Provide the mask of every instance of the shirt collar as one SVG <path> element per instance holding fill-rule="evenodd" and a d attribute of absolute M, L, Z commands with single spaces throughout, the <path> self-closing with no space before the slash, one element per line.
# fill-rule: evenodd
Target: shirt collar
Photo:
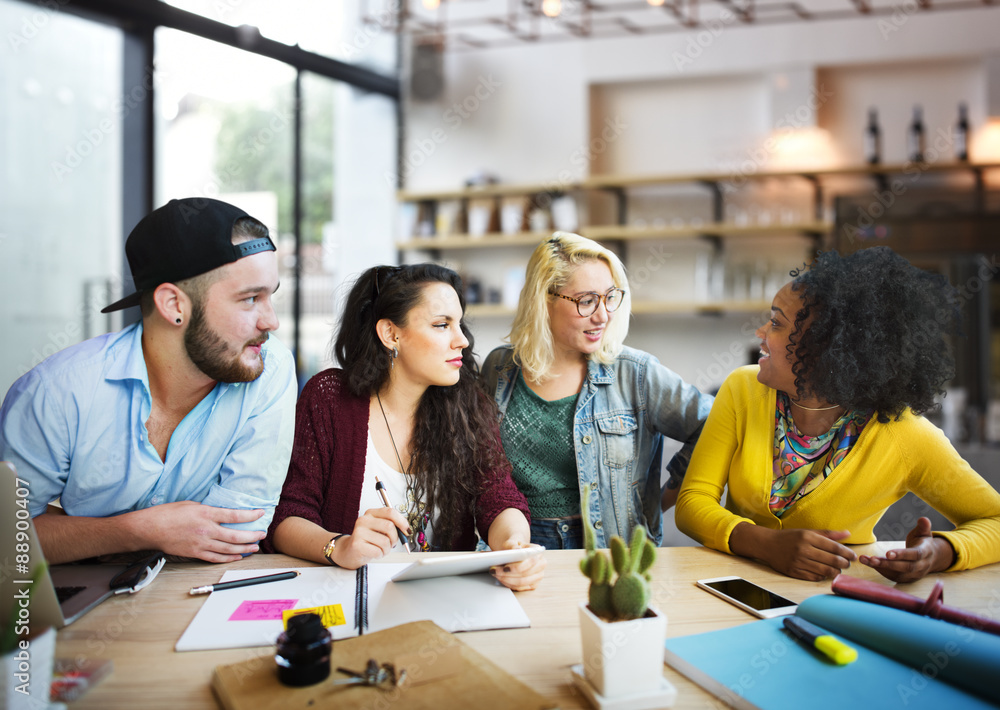
<path fill-rule="evenodd" d="M 616 372 L 611 366 L 601 363 L 594 359 L 588 360 L 588 378 L 592 384 L 597 385 L 611 384 L 615 382 L 616 378 Z"/>
<path fill-rule="evenodd" d="M 111 362 L 107 370 L 106 380 L 137 380 L 143 383 L 148 392 L 149 387 L 148 374 L 142 350 L 142 335 L 143 331 L 142 322 L 140 321 L 122 331 L 120 335 L 112 345 L 109 353 Z"/>

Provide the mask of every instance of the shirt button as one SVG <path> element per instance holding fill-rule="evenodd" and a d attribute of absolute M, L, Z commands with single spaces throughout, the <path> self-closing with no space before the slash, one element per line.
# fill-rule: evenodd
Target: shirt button
<path fill-rule="evenodd" d="M 582 439 L 583 444 L 588 444 L 592 442 L 592 437 L 589 435 L 585 435 Z"/>
<path fill-rule="evenodd" d="M 598 520 L 594 525 L 595 529 L 602 529 L 603 527 L 602 521 Z"/>

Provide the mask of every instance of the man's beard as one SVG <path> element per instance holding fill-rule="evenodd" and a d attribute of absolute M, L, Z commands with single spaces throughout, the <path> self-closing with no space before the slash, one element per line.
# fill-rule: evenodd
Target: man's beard
<path fill-rule="evenodd" d="M 188 356 L 197 367 L 207 376 L 216 381 L 225 383 L 248 382 L 256 379 L 262 374 L 264 367 L 263 357 L 259 357 L 257 366 L 246 366 L 239 360 L 246 346 L 261 345 L 269 338 L 266 332 L 258 338 L 243 345 L 238 353 L 232 355 L 229 347 L 217 333 L 208 327 L 201 303 L 193 304 L 191 320 L 184 337 L 185 348 Z"/>

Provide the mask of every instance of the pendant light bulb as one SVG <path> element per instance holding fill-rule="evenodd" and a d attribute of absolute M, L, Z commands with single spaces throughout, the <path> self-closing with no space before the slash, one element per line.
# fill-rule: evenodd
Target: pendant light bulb
<path fill-rule="evenodd" d="M 428 10 L 434 10 L 438 8 L 441 0 L 422 0 L 423 6 Z"/>
<path fill-rule="evenodd" d="M 663 5 L 664 4 L 664 0 L 647 0 L 648 4 L 651 6 L 655 7 L 659 7 Z"/>
<path fill-rule="evenodd" d="M 541 7 L 542 13 L 548 17 L 553 18 L 557 17 L 561 12 L 561 0 L 542 0 L 542 4 Z"/>

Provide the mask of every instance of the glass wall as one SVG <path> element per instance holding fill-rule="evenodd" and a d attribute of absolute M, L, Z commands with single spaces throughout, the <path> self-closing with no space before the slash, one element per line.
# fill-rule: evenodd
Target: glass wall
<path fill-rule="evenodd" d="M 267 225 L 279 249 L 279 263 L 286 267 L 293 263 L 295 250 L 293 217 L 294 69 L 282 63 L 175 30 L 160 28 L 155 32 L 156 102 L 155 205 L 162 205 L 171 199 L 189 197 L 211 197 L 235 204 Z M 283 287 L 276 295 L 281 326 L 275 335 L 292 347 L 294 324 L 289 316 L 292 288 L 289 268 L 282 268 Z"/>
<path fill-rule="evenodd" d="M 0 27 L 5 28 L 0 57 L 0 223 L 0 297 L 4 346 L 0 351 L 0 396 L 16 379 L 52 353 L 88 337 L 117 328 L 121 323 L 98 312 L 115 298 L 121 282 L 122 121 L 142 98 L 124 94 L 122 87 L 123 37 L 120 30 L 37 5 L 8 0 L 0 0 Z"/>

